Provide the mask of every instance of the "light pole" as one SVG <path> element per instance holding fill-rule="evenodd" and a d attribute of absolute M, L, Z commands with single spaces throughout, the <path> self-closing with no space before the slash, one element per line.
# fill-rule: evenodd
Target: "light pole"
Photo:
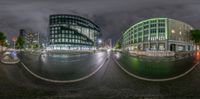
<path fill-rule="evenodd" d="M 98 48 L 101 46 L 99 46 L 102 42 L 102 41 L 100 38 L 98 41 Z"/>
<path fill-rule="evenodd" d="M 14 36 L 13 35 L 12 40 L 14 43 L 14 51 L 15 49 L 15 43 L 17 39 L 17 38 L 18 37 Z"/>
<path fill-rule="evenodd" d="M 102 42 L 101 38 L 100 40 L 99 38 L 98 43 L 101 44 Z"/>

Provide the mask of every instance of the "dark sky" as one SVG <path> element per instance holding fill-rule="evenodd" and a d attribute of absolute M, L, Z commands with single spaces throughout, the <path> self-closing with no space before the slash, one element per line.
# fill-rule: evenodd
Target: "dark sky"
<path fill-rule="evenodd" d="M 129 27 L 134 24 L 144 19 L 155 17 L 167 17 L 172 18 L 183 21 L 195 27 L 200 29 L 200 0 L 0 0 L 0 31 L 7 33 L 7 36 L 11 37 L 12 35 L 17 34 L 20 28 L 23 28 L 29 31 L 37 32 L 41 33 L 43 40 L 45 40 L 47 34 L 48 18 L 50 14 L 73 14 L 82 16 L 87 18 L 91 20 L 101 27 L 102 32 L 104 40 L 110 38 L 114 41 L 120 37 L 122 33 Z"/>

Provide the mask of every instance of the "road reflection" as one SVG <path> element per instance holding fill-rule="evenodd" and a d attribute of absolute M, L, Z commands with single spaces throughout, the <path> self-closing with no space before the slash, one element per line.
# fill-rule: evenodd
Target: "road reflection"
<path fill-rule="evenodd" d="M 91 73 L 97 69 L 104 61 L 107 56 L 107 53 L 105 52 L 90 53 L 82 54 L 68 54 L 64 53 L 60 54 L 45 53 L 41 54 L 31 54 L 27 52 L 23 52 L 25 53 L 21 53 L 20 58 L 22 63 L 29 69 L 36 74 L 49 79 L 60 80 L 68 80 L 77 79 L 85 76 Z"/>
<path fill-rule="evenodd" d="M 140 57 L 132 56 L 128 54 L 125 54 L 117 52 L 113 54 L 116 59 L 121 65 L 121 66 L 129 72 L 133 74 L 144 78 L 155 79 L 164 79 L 177 76 L 182 74 L 186 72 L 191 69 L 194 65 L 198 63 L 200 59 L 200 55 L 199 51 L 196 55 L 188 57 L 183 57 L 179 59 L 175 59 L 171 57 L 172 58 L 166 57 L 160 57 L 156 58 L 150 57 Z"/>

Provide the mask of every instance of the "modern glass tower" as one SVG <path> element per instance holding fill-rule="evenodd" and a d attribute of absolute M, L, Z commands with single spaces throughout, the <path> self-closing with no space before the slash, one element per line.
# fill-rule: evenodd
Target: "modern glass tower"
<path fill-rule="evenodd" d="M 148 19 L 140 22 L 132 26 L 123 33 L 123 46 L 126 50 L 130 50 L 149 51 L 189 51 L 193 50 L 193 43 L 191 39 L 190 30 L 194 29 L 189 25 L 183 22 L 177 20 L 166 18 L 151 18 L 153 19 Z"/>
<path fill-rule="evenodd" d="M 85 18 L 79 16 L 73 15 L 61 14 L 57 14 L 55 15 L 50 15 L 49 24 L 49 39 L 48 37 L 49 44 L 48 49 L 53 50 L 86 50 L 95 49 L 97 45 L 97 40 L 99 36 L 100 30 L 100 28 L 95 24 L 89 20 Z"/>

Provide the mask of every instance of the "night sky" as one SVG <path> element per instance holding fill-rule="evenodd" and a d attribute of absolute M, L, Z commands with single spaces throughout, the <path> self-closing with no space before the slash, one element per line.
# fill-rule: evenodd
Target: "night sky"
<path fill-rule="evenodd" d="M 136 23 L 144 19 L 155 17 L 166 17 L 175 19 L 183 21 L 191 25 L 196 28 L 200 29 L 200 0 L 0 0 L 0 31 L 6 32 L 10 40 L 12 35 L 15 35 L 19 33 L 19 29 L 23 28 L 28 31 L 37 32 L 41 33 L 42 41 L 45 41 L 46 39 L 48 27 L 48 19 L 50 14 L 73 14 L 82 16 L 87 18 L 91 20 L 101 27 L 101 32 L 103 35 L 103 40 L 110 38 L 115 42 L 127 28 Z"/>

